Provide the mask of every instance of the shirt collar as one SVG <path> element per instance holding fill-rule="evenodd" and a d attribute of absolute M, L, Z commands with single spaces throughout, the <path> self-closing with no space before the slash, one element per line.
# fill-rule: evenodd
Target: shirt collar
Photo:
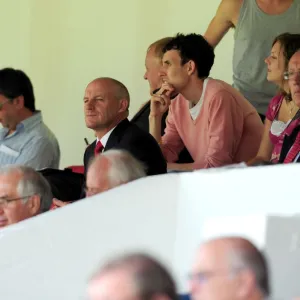
<path fill-rule="evenodd" d="M 199 100 L 196 105 L 192 107 L 191 103 L 189 103 L 189 108 L 190 114 L 193 120 L 195 120 L 198 116 L 200 112 L 203 102 L 206 90 L 207 84 L 209 80 L 209 78 L 206 78 L 203 83 L 203 88 L 201 96 Z"/>
<path fill-rule="evenodd" d="M 18 124 L 17 123 L 16 130 L 16 131 L 8 137 L 12 137 L 13 136 L 23 129 L 30 131 L 30 129 L 34 128 L 34 127 L 42 122 L 42 116 L 41 111 L 38 111 L 38 110 L 34 112 L 32 116 L 24 120 Z M 0 131 L 0 140 L 3 140 L 6 136 L 9 130 L 8 128 L 1 128 Z"/>
<path fill-rule="evenodd" d="M 116 127 L 116 126 L 114 127 L 103 136 L 100 140 L 101 144 L 102 144 L 103 148 L 105 148 L 108 140 L 112 132 Z M 97 136 L 97 139 L 96 144 L 99 140 L 99 139 Z"/>
<path fill-rule="evenodd" d="M 42 122 L 42 116 L 41 111 L 35 111 L 33 115 L 30 117 L 24 120 L 17 125 L 17 131 L 20 128 L 30 129 L 34 127 L 38 124 Z"/>

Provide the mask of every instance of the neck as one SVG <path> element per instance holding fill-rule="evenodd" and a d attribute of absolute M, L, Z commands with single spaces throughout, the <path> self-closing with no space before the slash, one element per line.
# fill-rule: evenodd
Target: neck
<path fill-rule="evenodd" d="M 31 111 L 27 109 L 25 109 L 18 112 L 18 115 L 15 121 L 9 126 L 9 130 L 8 134 L 10 134 L 14 132 L 15 131 L 18 124 L 32 116 L 34 113 Z"/>
<path fill-rule="evenodd" d="M 96 135 L 99 140 L 108 132 L 115 127 L 122 121 L 127 118 L 127 116 L 121 115 L 108 125 L 106 123 L 105 127 L 100 127 L 95 130 Z"/>
<path fill-rule="evenodd" d="M 286 93 L 288 94 L 289 92 L 289 87 L 287 82 L 286 81 L 282 84 L 283 83 L 277 83 L 277 84 L 280 88 L 282 90 Z"/>
<path fill-rule="evenodd" d="M 181 91 L 180 92 L 184 97 L 186 99 L 194 105 L 196 105 L 199 101 L 201 97 L 203 90 L 203 86 L 204 80 L 200 79 L 197 79 L 195 80 L 189 84 Z"/>

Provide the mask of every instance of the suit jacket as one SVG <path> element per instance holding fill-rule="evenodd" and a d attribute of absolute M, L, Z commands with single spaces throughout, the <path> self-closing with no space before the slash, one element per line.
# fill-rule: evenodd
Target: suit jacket
<path fill-rule="evenodd" d="M 137 113 L 131 120 L 131 122 L 135 124 L 144 131 L 149 132 L 149 123 L 150 105 L 150 101 L 148 101 Z M 190 163 L 194 162 L 187 149 L 185 148 L 184 148 L 179 155 L 177 163 Z M 162 118 L 161 129 L 161 136 L 163 136 L 166 125 L 166 119 L 168 114 L 168 110 L 163 116 Z"/>
<path fill-rule="evenodd" d="M 142 162 L 146 167 L 147 175 L 153 175 L 162 174 L 166 173 L 167 169 L 167 165 L 160 148 L 155 139 L 148 133 L 142 130 L 127 119 L 125 119 L 119 123 L 110 135 L 104 150 L 105 151 L 112 149 L 121 149 L 126 150 L 132 154 L 136 158 Z M 94 155 L 94 151 L 96 144 L 96 140 L 92 144 L 87 147 L 84 156 L 84 162 L 85 170 L 87 170 L 88 165 L 89 161 Z"/>
<path fill-rule="evenodd" d="M 289 151 L 293 145 L 295 141 L 298 134 L 300 134 L 300 126 L 297 126 L 292 132 L 289 136 L 287 134 L 284 138 L 284 139 L 280 155 L 279 162 L 279 163 L 283 163 Z M 300 162 L 300 158 L 299 159 L 298 157 L 297 162 Z"/>

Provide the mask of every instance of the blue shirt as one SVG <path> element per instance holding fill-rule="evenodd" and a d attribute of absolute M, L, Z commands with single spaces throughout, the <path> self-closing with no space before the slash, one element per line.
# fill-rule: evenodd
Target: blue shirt
<path fill-rule="evenodd" d="M 16 131 L 9 135 L 8 134 L 8 128 L 4 128 L 0 129 L 0 166 L 15 164 L 20 165 L 25 165 L 33 168 L 37 170 L 44 168 L 58 168 L 60 159 L 60 151 L 57 139 L 47 126 L 43 123 L 41 111 L 36 111 L 32 116 L 26 119 L 17 125 Z"/>

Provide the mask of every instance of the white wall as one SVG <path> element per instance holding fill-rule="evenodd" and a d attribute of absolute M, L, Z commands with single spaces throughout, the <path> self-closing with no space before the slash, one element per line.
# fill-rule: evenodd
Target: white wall
<path fill-rule="evenodd" d="M 241 235 L 252 240 L 259 247 L 265 250 L 271 263 L 271 276 L 274 293 L 270 299 L 291 299 L 300 294 L 299 278 L 300 204 L 299 200 L 295 195 L 295 188 L 275 188 L 276 183 L 280 177 L 282 187 L 297 187 L 300 168 L 299 163 L 261 168 L 262 167 L 209 171 L 205 170 L 191 173 L 171 174 L 148 177 L 53 211 L 0 230 L 0 283 L 1 299 L 10 300 L 24 299 L 37 300 L 79 300 L 84 299 L 86 285 L 91 275 L 99 265 L 104 263 L 108 257 L 130 251 L 142 250 L 153 254 L 163 261 L 173 273 L 177 282 L 179 292 L 188 292 L 187 275 L 191 270 L 196 250 L 200 243 L 206 238 L 217 235 Z M 266 220 L 267 215 L 280 216 L 284 218 L 275 218 L 271 223 Z M 228 215 L 234 218 L 221 218 Z"/>
<path fill-rule="evenodd" d="M 153 1 L 139 0 L 118 1 L 92 0 L 81 1 L 67 0 L 55 0 L 51 1 L 43 0 L 0 0 L 0 32 L 1 36 L 0 59 L 1 67 L 8 66 L 24 69 L 32 79 L 35 89 L 37 101 L 37 107 L 43 111 L 45 121 L 59 139 L 62 154 L 61 167 L 73 164 L 81 164 L 85 146 L 83 138 L 88 137 L 89 141 L 93 141 L 93 133 L 85 128 L 82 101 L 84 90 L 86 86 L 90 81 L 99 76 L 111 76 L 123 82 L 129 89 L 132 99 L 130 112 L 131 116 L 136 112 L 142 103 L 148 100 L 148 84 L 143 80 L 144 68 L 144 56 L 148 45 L 157 39 L 180 32 L 192 32 L 203 33 L 219 4 L 219 0 L 204 1 L 190 0 L 183 1 L 175 0 Z M 216 50 L 217 60 L 211 75 L 231 82 L 232 33 L 230 33 Z"/>

